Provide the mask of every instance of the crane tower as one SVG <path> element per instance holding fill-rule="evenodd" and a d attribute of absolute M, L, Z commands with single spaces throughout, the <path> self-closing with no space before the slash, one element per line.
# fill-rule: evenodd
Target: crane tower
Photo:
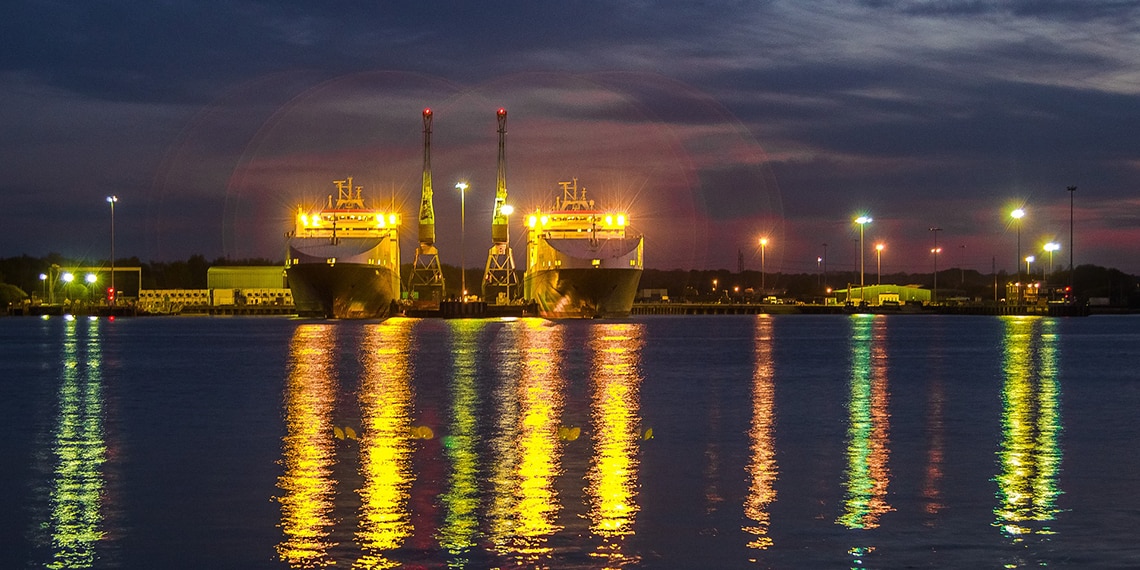
<path fill-rule="evenodd" d="M 483 283 L 483 299 L 490 300 L 494 294 L 496 302 L 509 303 L 512 298 L 512 293 L 517 296 L 520 292 L 509 237 L 509 216 L 513 210 L 507 203 L 505 143 L 507 110 L 499 108 L 497 112 L 499 143 L 498 141 L 498 160 L 497 183 L 492 223 L 492 244 L 488 254 Z"/>
<path fill-rule="evenodd" d="M 414 263 L 407 287 L 410 298 L 417 299 L 422 304 L 438 304 L 444 297 L 444 279 L 437 249 L 435 245 L 435 220 L 433 204 L 432 178 L 430 160 L 430 145 L 433 117 L 431 109 L 423 109 L 424 135 L 423 152 L 424 150 L 421 201 L 419 213 L 419 244 L 415 251 Z"/>

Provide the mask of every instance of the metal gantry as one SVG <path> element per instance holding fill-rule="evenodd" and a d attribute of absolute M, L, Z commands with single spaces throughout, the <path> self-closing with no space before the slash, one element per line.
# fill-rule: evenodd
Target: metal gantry
<path fill-rule="evenodd" d="M 507 110 L 499 108 L 497 112 L 499 142 L 498 147 L 498 159 L 497 182 L 492 224 L 492 245 L 489 250 L 485 270 L 482 289 L 483 298 L 489 302 L 501 301 L 509 303 L 514 295 L 519 293 L 518 281 L 509 236 L 509 216 L 514 210 L 507 202 L 505 143 Z"/>
<path fill-rule="evenodd" d="M 423 152 L 424 150 L 421 201 L 419 213 L 419 244 L 416 249 L 412 272 L 407 286 L 409 298 L 426 303 L 438 303 L 443 300 L 445 288 L 444 278 L 435 241 L 435 219 L 433 203 L 432 177 L 430 159 L 430 142 L 432 129 L 433 115 L 431 109 L 425 109 L 423 113 L 424 133 Z"/>

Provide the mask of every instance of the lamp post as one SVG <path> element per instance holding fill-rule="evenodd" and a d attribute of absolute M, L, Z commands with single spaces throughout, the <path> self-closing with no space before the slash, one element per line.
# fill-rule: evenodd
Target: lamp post
<path fill-rule="evenodd" d="M 1031 267 L 1031 263 L 1035 261 L 1035 256 L 1030 255 L 1025 258 L 1026 266 L 1027 267 L 1026 271 L 1026 275 L 1027 285 L 1028 287 L 1028 281 L 1032 278 Z"/>
<path fill-rule="evenodd" d="M 859 224 L 860 231 L 859 248 L 860 280 L 860 301 L 863 301 L 864 273 L 864 226 L 873 221 L 871 217 L 863 215 L 855 219 L 855 223 Z"/>
<path fill-rule="evenodd" d="M 117 297 L 117 292 L 115 289 L 115 271 L 114 230 L 114 216 L 115 204 L 118 199 L 116 195 L 106 197 L 106 201 L 110 204 L 110 209 L 111 215 L 110 219 L 111 223 L 110 256 L 110 266 L 111 270 L 110 283 L 111 298 L 109 300 L 109 304 L 115 304 Z"/>
<path fill-rule="evenodd" d="M 459 182 L 454 186 L 460 191 L 461 199 L 461 284 L 462 289 L 461 298 L 461 302 L 466 302 L 467 291 L 465 283 L 465 195 L 465 191 L 468 186 L 467 182 Z"/>
<path fill-rule="evenodd" d="M 1014 220 L 1016 226 L 1017 242 L 1017 267 L 1018 273 L 1017 277 L 1018 291 L 1018 301 L 1020 304 L 1021 298 L 1021 290 L 1020 283 L 1021 279 L 1020 268 L 1021 255 L 1020 242 L 1020 236 L 1021 220 L 1025 215 L 1024 209 L 1019 208 L 1012 211 L 1010 215 Z"/>
<path fill-rule="evenodd" d="M 1053 252 L 1060 249 L 1060 244 L 1053 242 L 1049 242 L 1044 245 L 1044 251 L 1049 252 L 1049 265 L 1047 269 L 1043 274 L 1043 279 L 1047 281 L 1046 275 L 1048 270 L 1054 270 L 1053 259 Z"/>
<path fill-rule="evenodd" d="M 47 283 L 48 275 L 43 273 L 38 275 L 42 283 L 44 292 L 43 295 L 43 302 L 47 302 L 48 293 L 47 292 Z"/>
<path fill-rule="evenodd" d="M 500 212 L 507 218 L 506 231 L 506 243 L 508 255 L 511 250 L 509 231 L 509 217 L 513 212 L 513 205 L 505 204 L 500 208 Z M 509 305 L 511 301 L 510 284 L 513 279 L 513 275 L 507 275 L 506 284 L 505 289 L 507 302 Z M 509 270 L 513 273 L 514 269 L 513 262 Z"/>
<path fill-rule="evenodd" d="M 937 261 L 938 253 L 940 253 L 941 249 L 938 245 L 938 232 L 942 231 L 942 228 L 938 227 L 931 227 L 929 231 L 933 233 L 934 237 L 934 247 L 930 250 L 934 257 L 933 287 L 932 296 L 932 302 L 937 302 L 937 276 L 938 278 Z"/>
<path fill-rule="evenodd" d="M 884 243 L 880 243 L 875 246 L 877 258 L 877 284 L 881 286 L 881 254 L 885 247 Z"/>
<path fill-rule="evenodd" d="M 766 292 L 766 282 L 765 259 L 765 254 L 766 246 L 769 241 L 767 237 L 763 237 L 758 241 L 761 247 L 762 275 L 762 284 L 761 291 L 762 293 Z"/>
<path fill-rule="evenodd" d="M 1069 252 L 1070 256 L 1069 271 L 1069 278 L 1070 294 L 1073 283 L 1073 197 L 1077 188 L 1076 186 L 1068 186 L 1067 190 L 1070 194 L 1070 241 Z"/>
<path fill-rule="evenodd" d="M 827 243 L 822 243 L 823 253 L 822 257 L 823 267 L 823 285 L 825 290 L 828 282 L 827 277 Z"/>

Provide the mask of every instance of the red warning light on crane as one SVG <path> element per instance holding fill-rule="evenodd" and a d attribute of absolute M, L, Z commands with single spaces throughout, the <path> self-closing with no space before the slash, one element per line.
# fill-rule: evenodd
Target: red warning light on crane
<path fill-rule="evenodd" d="M 506 112 L 505 108 L 500 107 L 497 112 L 497 113 L 499 116 L 503 116 L 507 113 Z"/>

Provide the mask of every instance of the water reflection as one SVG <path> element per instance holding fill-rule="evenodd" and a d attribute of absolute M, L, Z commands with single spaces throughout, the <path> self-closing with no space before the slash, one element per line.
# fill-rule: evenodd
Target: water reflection
<path fill-rule="evenodd" d="M 411 464 L 413 430 L 411 425 L 413 392 L 409 367 L 413 320 L 394 318 L 367 328 L 363 346 L 363 373 L 359 394 L 363 432 L 360 443 L 360 470 L 362 482 L 359 494 L 361 502 L 356 540 L 362 552 L 354 567 L 365 568 L 397 568 L 401 564 L 388 558 L 391 552 L 401 547 L 412 531 L 409 497 L 414 477 Z"/>
<path fill-rule="evenodd" d="M 1008 536 L 1018 542 L 1031 533 L 1052 534 L 1048 521 L 1054 520 L 1058 511 L 1054 503 L 1060 493 L 1057 482 L 1061 459 L 1061 452 L 1058 439 L 1060 430 L 1059 385 L 1057 378 L 1058 337 L 1055 319 L 1032 317 L 1004 317 L 1003 356 L 1003 384 L 1002 443 L 997 453 L 1000 472 L 996 479 L 998 486 L 995 524 Z"/>
<path fill-rule="evenodd" d="M 888 468 L 889 446 L 889 422 L 886 341 L 887 318 L 883 316 L 853 315 L 851 319 L 851 371 L 847 457 L 845 510 L 838 522 L 851 529 L 870 529 L 878 527 L 881 514 L 892 510 L 885 500 L 890 474 Z"/>
<path fill-rule="evenodd" d="M 774 426 L 774 366 L 772 358 L 773 320 L 770 316 L 762 316 L 757 319 L 755 334 L 755 365 L 753 379 L 752 408 L 752 424 L 749 432 L 751 457 L 748 467 L 750 485 L 744 508 L 744 514 L 752 522 L 742 529 L 753 537 L 748 543 L 748 548 L 764 550 L 772 546 L 773 541 L 769 534 L 770 514 L 767 510 L 776 497 L 775 484 L 778 473 L 775 455 Z"/>
<path fill-rule="evenodd" d="M 563 352 L 561 327 L 540 319 L 521 319 L 508 329 L 505 340 L 514 344 L 503 350 L 503 356 L 521 363 L 521 368 L 516 369 L 505 363 L 499 367 L 500 384 L 496 391 L 499 419 L 492 445 L 496 459 L 492 478 L 491 539 L 499 553 L 514 559 L 516 565 L 548 566 L 551 552 L 549 540 L 560 528 L 555 522 L 561 506 L 554 486 L 555 480 L 561 471 L 558 431 L 563 405 L 563 379 L 559 371 Z"/>
<path fill-rule="evenodd" d="M 277 547 L 279 558 L 293 567 L 311 568 L 330 565 L 329 549 L 335 545 L 329 536 L 332 532 L 335 485 L 331 472 L 335 457 L 331 418 L 336 388 L 334 358 L 336 328 L 328 324 L 305 324 L 297 327 L 291 343 L 285 407 L 286 415 L 286 433 L 283 444 L 283 474 L 277 483 L 283 494 L 278 499 L 281 506 L 281 526 L 284 537 Z"/>
<path fill-rule="evenodd" d="M 628 323 L 599 324 L 592 328 L 591 346 L 594 351 L 594 364 L 592 368 L 592 419 L 595 450 L 587 475 L 590 531 L 601 540 L 594 555 L 603 558 L 609 568 L 637 560 L 621 550 L 626 538 L 634 533 L 634 523 L 639 509 L 637 501 L 639 436 L 641 436 L 639 415 L 640 359 L 643 344 L 644 325 Z"/>
<path fill-rule="evenodd" d="M 97 559 L 97 544 L 105 538 L 103 503 L 106 483 L 103 468 L 107 458 L 103 421 L 102 351 L 99 320 L 70 319 L 64 322 L 65 335 L 62 347 L 62 367 L 58 397 L 59 409 L 52 448 L 55 463 L 50 494 L 50 513 L 45 525 L 50 532 L 51 560 L 44 565 L 48 568 L 91 568 Z"/>
<path fill-rule="evenodd" d="M 450 463 L 447 490 L 440 498 L 445 511 L 443 524 L 438 535 L 440 546 L 449 553 L 449 565 L 453 567 L 468 567 L 470 554 L 477 544 L 479 498 L 478 493 L 479 458 L 476 448 L 480 404 L 476 382 L 476 355 L 479 349 L 477 342 L 485 321 L 465 319 L 447 321 L 452 334 L 453 374 L 450 390 L 452 403 L 448 434 L 444 440 L 444 450 Z"/>

